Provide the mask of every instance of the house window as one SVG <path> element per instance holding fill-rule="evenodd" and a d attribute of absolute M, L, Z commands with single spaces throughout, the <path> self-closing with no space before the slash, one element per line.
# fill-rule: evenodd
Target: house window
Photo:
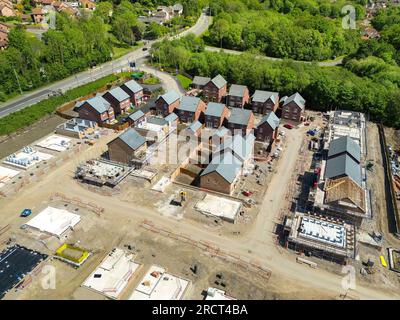
<path fill-rule="evenodd" d="M 212 122 L 211 121 L 207 121 L 206 124 L 207 127 L 210 128 L 212 127 Z"/>
<path fill-rule="evenodd" d="M 259 133 L 262 133 L 263 131 L 263 129 L 261 128 L 259 128 Z"/>

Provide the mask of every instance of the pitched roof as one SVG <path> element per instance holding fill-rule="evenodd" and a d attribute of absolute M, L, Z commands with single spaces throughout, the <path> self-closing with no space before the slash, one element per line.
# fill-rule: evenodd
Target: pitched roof
<path fill-rule="evenodd" d="M 252 111 L 250 110 L 238 108 L 233 108 L 229 117 L 228 120 L 231 123 L 243 125 L 248 125 L 250 118 L 252 114 Z"/>
<path fill-rule="evenodd" d="M 164 118 L 165 121 L 170 122 L 174 121 L 178 119 L 178 117 L 175 113 L 171 113 Z"/>
<path fill-rule="evenodd" d="M 91 106 L 99 113 L 103 113 L 107 111 L 111 107 L 110 103 L 106 100 L 100 95 L 98 95 L 94 97 L 89 99 L 82 103 L 77 107 L 79 107 L 84 103 L 86 102 L 87 103 Z"/>
<path fill-rule="evenodd" d="M 242 97 L 244 96 L 245 91 L 247 88 L 246 86 L 242 85 L 232 84 L 229 91 L 229 95 L 233 96 Z"/>
<path fill-rule="evenodd" d="M 231 153 L 224 153 L 226 154 L 214 156 L 210 163 L 203 171 L 200 176 L 204 176 L 213 172 L 216 172 L 228 182 L 232 184 L 240 171 L 241 165 L 235 158 Z"/>
<path fill-rule="evenodd" d="M 201 101 L 201 99 L 197 97 L 189 96 L 182 96 L 181 99 L 180 103 L 179 110 L 185 111 L 194 112 L 196 111 Z"/>
<path fill-rule="evenodd" d="M 144 112 L 141 110 L 137 110 L 137 111 L 131 114 L 130 114 L 128 118 L 132 120 L 132 121 L 136 121 L 142 117 L 145 116 Z"/>
<path fill-rule="evenodd" d="M 268 91 L 256 90 L 253 95 L 252 97 L 252 101 L 264 103 L 265 102 L 269 99 L 274 103 L 278 102 L 279 94 L 278 92 L 272 92 Z"/>
<path fill-rule="evenodd" d="M 297 91 L 296 93 L 292 95 L 286 99 L 284 101 L 283 106 L 284 106 L 293 101 L 294 102 L 303 110 L 304 110 L 305 106 L 305 100 Z"/>
<path fill-rule="evenodd" d="M 122 85 L 125 85 L 128 89 L 134 93 L 136 93 L 144 89 L 143 88 L 143 87 L 134 80 L 131 80 L 126 82 Z"/>
<path fill-rule="evenodd" d="M 196 132 L 202 127 L 202 123 L 198 121 L 196 121 L 192 123 L 188 126 L 188 129 L 194 132 Z"/>
<path fill-rule="evenodd" d="M 129 128 L 124 132 L 116 138 L 122 141 L 131 148 L 131 149 L 136 150 L 145 143 L 146 143 L 146 139 L 138 133 L 135 129 L 131 128 Z"/>
<path fill-rule="evenodd" d="M 346 152 L 350 155 L 359 163 L 361 159 L 361 152 L 360 147 L 351 137 L 347 136 L 342 136 L 342 137 L 335 139 L 330 142 L 328 154 L 328 158 L 331 158 L 339 154 Z"/>
<path fill-rule="evenodd" d="M 193 79 L 192 84 L 196 85 L 200 85 L 203 86 L 207 84 L 207 83 L 212 79 L 208 77 L 196 76 Z"/>
<path fill-rule="evenodd" d="M 280 120 L 273 111 L 271 111 L 263 117 L 257 127 L 259 127 L 265 123 L 266 123 L 274 130 L 279 126 Z"/>
<path fill-rule="evenodd" d="M 223 112 L 226 107 L 224 104 L 212 102 L 209 102 L 205 111 L 205 115 L 208 116 L 210 116 L 221 117 Z"/>
<path fill-rule="evenodd" d="M 356 183 L 361 186 L 362 179 L 361 176 L 361 170 L 360 165 L 356 162 L 347 154 L 344 154 L 337 157 L 333 158 L 327 160 L 326 165 L 325 175 L 325 179 L 332 179 L 343 175 L 348 176 Z"/>
<path fill-rule="evenodd" d="M 252 133 L 244 137 L 240 134 L 237 134 L 232 137 L 228 137 L 219 145 L 216 151 L 220 153 L 228 151 L 236 155 L 241 162 L 246 160 L 251 154 L 253 150 L 255 137 Z"/>
<path fill-rule="evenodd" d="M 147 120 L 148 123 L 157 124 L 155 125 L 163 126 L 168 124 L 167 121 L 163 118 L 152 116 L 153 117 L 148 117 Z"/>
<path fill-rule="evenodd" d="M 171 90 L 161 96 L 160 97 L 169 105 L 173 103 L 180 98 L 180 97 L 176 91 L 172 90 Z"/>
<path fill-rule="evenodd" d="M 116 87 L 108 91 L 114 98 L 120 102 L 121 102 L 130 98 L 128 94 L 123 90 L 119 87 Z"/>
<path fill-rule="evenodd" d="M 227 82 L 219 73 L 218 75 L 214 77 L 211 81 L 218 89 L 220 89 L 226 85 L 227 83 Z"/>
<path fill-rule="evenodd" d="M 222 126 L 214 132 L 214 134 L 215 136 L 222 137 L 229 134 L 230 132 L 226 127 Z"/>

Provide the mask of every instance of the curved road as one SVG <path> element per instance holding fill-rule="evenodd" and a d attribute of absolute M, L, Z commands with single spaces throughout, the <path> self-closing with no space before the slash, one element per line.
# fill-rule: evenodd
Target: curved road
<path fill-rule="evenodd" d="M 0 118 L 43 100 L 47 98 L 52 91 L 63 90 L 68 90 L 93 81 L 113 73 L 119 72 L 129 67 L 129 62 L 135 61 L 147 57 L 149 54 L 149 50 L 154 43 L 159 42 L 165 38 L 149 41 L 145 46 L 148 50 L 144 51 L 140 48 L 129 53 L 115 60 L 108 62 L 97 67 L 77 74 L 57 82 L 53 83 L 29 93 L 24 94 L 12 100 L 0 105 Z M 177 39 L 192 33 L 199 35 L 206 31 L 211 23 L 212 19 L 203 12 L 197 21 L 195 25 L 175 36 L 165 37 L 169 39 Z"/>
<path fill-rule="evenodd" d="M 340 59 L 332 61 L 321 62 L 301 61 L 297 60 L 293 60 L 294 62 L 310 64 L 315 62 L 318 66 L 325 67 L 337 66 L 342 64 L 343 60 L 341 57 Z M 240 51 L 221 48 L 210 46 L 206 46 L 205 49 L 206 51 L 215 52 L 219 52 L 221 51 L 225 53 L 237 55 L 243 54 L 245 52 Z M 275 61 L 284 61 L 285 59 L 278 58 L 266 56 L 264 55 L 256 55 L 257 58 Z"/>

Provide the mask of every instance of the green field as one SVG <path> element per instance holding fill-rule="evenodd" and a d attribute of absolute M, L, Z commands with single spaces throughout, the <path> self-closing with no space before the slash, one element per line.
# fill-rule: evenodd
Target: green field
<path fill-rule="evenodd" d="M 192 81 L 191 79 L 183 75 L 179 74 L 178 73 L 177 78 L 178 80 L 182 86 L 185 90 L 188 90 L 190 85 L 191 85 Z"/>

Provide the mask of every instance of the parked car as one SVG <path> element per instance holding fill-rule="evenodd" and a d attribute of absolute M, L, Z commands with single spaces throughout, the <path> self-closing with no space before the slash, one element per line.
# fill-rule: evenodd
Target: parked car
<path fill-rule="evenodd" d="M 291 124 L 286 124 L 282 127 L 289 129 L 293 129 L 295 127 Z"/>
<path fill-rule="evenodd" d="M 30 209 L 25 209 L 21 212 L 20 216 L 23 217 L 27 217 L 31 215 L 32 214 L 32 210 Z"/>

